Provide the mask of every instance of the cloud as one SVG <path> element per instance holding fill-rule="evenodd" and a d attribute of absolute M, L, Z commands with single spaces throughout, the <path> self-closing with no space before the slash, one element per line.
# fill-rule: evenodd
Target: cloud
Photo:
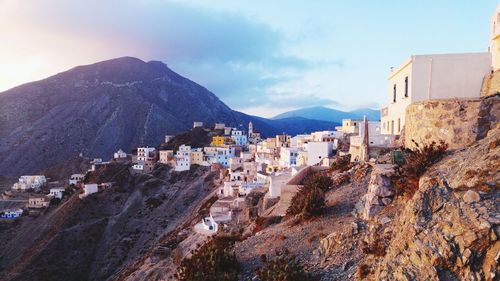
<path fill-rule="evenodd" d="M 21 19 L 16 26 L 25 37 L 20 45 L 27 46 L 27 53 L 37 52 L 35 46 L 43 51 L 46 57 L 51 51 L 53 56 L 43 61 L 58 60 L 70 61 L 71 57 L 86 56 L 88 61 L 95 58 L 104 59 L 122 56 L 135 56 L 145 60 L 162 60 L 174 70 L 209 89 L 231 107 L 238 109 L 262 106 L 281 108 L 309 106 L 323 104 L 336 105 L 335 101 L 324 96 L 319 85 L 306 76 L 306 72 L 318 69 L 336 68 L 340 69 L 344 67 L 344 61 L 336 59 L 311 59 L 289 51 L 290 43 L 284 34 L 270 26 L 242 14 L 204 9 L 169 1 L 96 0 L 80 1 L 66 1 L 46 0 L 46 1 L 17 2 L 11 17 Z M 29 34 L 39 34 L 35 42 Z M 44 42 L 43 38 L 49 38 L 51 42 Z"/>

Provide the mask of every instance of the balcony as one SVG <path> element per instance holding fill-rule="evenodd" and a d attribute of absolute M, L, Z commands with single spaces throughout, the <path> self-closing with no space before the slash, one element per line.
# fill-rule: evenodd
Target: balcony
<path fill-rule="evenodd" d="M 385 108 L 381 108 L 381 117 L 385 117 L 388 116 L 388 107 L 383 107 Z"/>

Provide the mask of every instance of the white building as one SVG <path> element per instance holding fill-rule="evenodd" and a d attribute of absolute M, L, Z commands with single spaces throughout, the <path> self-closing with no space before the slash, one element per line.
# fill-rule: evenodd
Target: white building
<path fill-rule="evenodd" d="M 191 146 L 181 145 L 178 150 L 175 156 L 176 163 L 175 170 L 176 171 L 186 171 L 190 169 L 191 163 L 191 159 L 190 155 L 191 151 Z"/>
<path fill-rule="evenodd" d="M 216 150 L 216 163 L 218 163 L 224 166 L 224 167 L 228 167 L 229 165 L 229 160 L 234 157 L 235 157 L 235 148 L 233 147 L 217 147 Z"/>
<path fill-rule="evenodd" d="M 154 161 L 156 156 L 155 157 L 156 148 L 152 147 L 140 147 L 138 148 L 137 149 L 137 160 L 140 161 L 145 162 L 149 162 Z"/>
<path fill-rule="evenodd" d="M 43 175 L 24 175 L 19 178 L 18 182 L 13 185 L 11 189 L 17 190 L 21 190 L 34 189 L 39 188 L 43 186 L 47 183 L 46 177 Z"/>
<path fill-rule="evenodd" d="M 225 124 L 223 123 L 215 123 L 214 128 L 214 130 L 224 130 L 225 126 Z"/>
<path fill-rule="evenodd" d="M 5 219 L 13 219 L 21 217 L 23 213 L 23 210 L 21 209 L 14 209 L 10 210 L 6 210 L 0 211 L 0 218 Z"/>
<path fill-rule="evenodd" d="M 98 191 L 98 185 L 96 184 L 85 184 L 83 190 L 84 191 L 83 196 L 84 197 L 94 193 L 97 193 Z"/>
<path fill-rule="evenodd" d="M 51 188 L 49 194 L 51 197 L 61 199 L 63 198 L 63 196 L 65 189 L 63 188 Z"/>
<path fill-rule="evenodd" d="M 203 127 L 204 123 L 202 122 L 193 122 L 193 128 Z"/>
<path fill-rule="evenodd" d="M 41 208 L 45 208 L 49 206 L 50 202 L 45 196 L 36 196 L 34 197 L 30 197 L 28 200 L 28 208 L 33 208 L 37 209 Z"/>
<path fill-rule="evenodd" d="M 167 143 L 175 136 L 170 135 L 165 135 L 165 143 Z"/>
<path fill-rule="evenodd" d="M 218 231 L 218 224 L 211 215 L 202 219 L 202 225 L 204 230 L 214 232 L 214 233 Z"/>
<path fill-rule="evenodd" d="M 284 147 L 280 149 L 280 158 L 279 162 L 281 167 L 286 168 L 294 166 L 296 166 L 297 162 L 298 150 L 297 148 L 289 147 Z"/>
<path fill-rule="evenodd" d="M 231 132 L 231 139 L 234 141 L 235 145 L 244 146 L 248 145 L 248 139 L 246 134 L 241 130 L 239 130 L 233 129 Z"/>
<path fill-rule="evenodd" d="M 116 159 L 120 159 L 127 158 L 127 154 L 121 149 L 118 150 L 118 151 L 114 153 L 114 158 Z"/>
<path fill-rule="evenodd" d="M 359 131 L 359 124 L 364 120 L 348 119 L 342 119 L 342 126 L 337 126 L 336 129 L 337 131 L 348 134 L 357 134 Z"/>
<path fill-rule="evenodd" d="M 307 146 L 307 164 L 308 166 L 312 166 L 317 164 L 324 158 L 331 157 L 333 154 L 334 147 L 334 143 L 332 142 L 312 142 L 312 141 L 307 143 L 306 148 Z"/>
<path fill-rule="evenodd" d="M 70 176 L 69 183 L 71 185 L 76 185 L 83 182 L 83 180 L 85 177 L 85 175 L 83 174 L 74 174 Z"/>
<path fill-rule="evenodd" d="M 497 6 L 495 11 L 492 16 L 491 21 L 490 43 L 489 50 L 491 54 L 492 58 L 492 68 L 495 72 L 496 71 L 500 68 L 500 2 Z"/>
<path fill-rule="evenodd" d="M 419 101 L 438 99 L 465 98 L 479 98 L 484 76 L 490 72 L 491 68 L 491 54 L 487 52 L 484 53 L 445 54 L 437 55 L 416 55 L 412 56 L 398 68 L 393 70 L 389 76 L 388 95 L 389 104 L 381 110 L 382 134 L 388 134 L 399 135 L 404 127 L 405 119 L 406 107 L 414 102 Z"/>

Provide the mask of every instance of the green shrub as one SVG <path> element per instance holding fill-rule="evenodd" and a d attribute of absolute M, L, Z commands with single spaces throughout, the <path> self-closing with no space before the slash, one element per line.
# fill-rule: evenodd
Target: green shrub
<path fill-rule="evenodd" d="M 256 270 L 256 274 L 259 281 L 308 281 L 317 280 L 317 278 L 306 272 L 304 270 L 303 266 L 293 257 L 292 257 L 285 254 L 278 256 L 272 260 L 268 260 L 266 255 L 261 256 L 264 266 Z"/>
<path fill-rule="evenodd" d="M 238 275 L 241 269 L 241 267 L 232 249 L 234 241 L 230 238 L 224 237 L 217 237 L 212 240 L 201 247 L 197 251 L 193 252 L 192 256 L 183 260 L 176 274 L 177 279 L 183 281 L 227 281 L 238 280 Z"/>
<path fill-rule="evenodd" d="M 334 162 L 331 164 L 330 169 L 332 171 L 338 171 L 343 172 L 349 170 L 352 166 L 351 162 L 350 161 L 351 156 L 349 155 L 346 155 L 342 156 L 336 156 Z"/>

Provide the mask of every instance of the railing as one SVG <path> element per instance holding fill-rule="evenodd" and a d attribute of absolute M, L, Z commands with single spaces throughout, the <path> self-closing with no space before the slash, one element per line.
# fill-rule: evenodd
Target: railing
<path fill-rule="evenodd" d="M 381 117 L 385 117 L 388 116 L 388 107 L 383 107 L 385 108 L 381 108 Z"/>

